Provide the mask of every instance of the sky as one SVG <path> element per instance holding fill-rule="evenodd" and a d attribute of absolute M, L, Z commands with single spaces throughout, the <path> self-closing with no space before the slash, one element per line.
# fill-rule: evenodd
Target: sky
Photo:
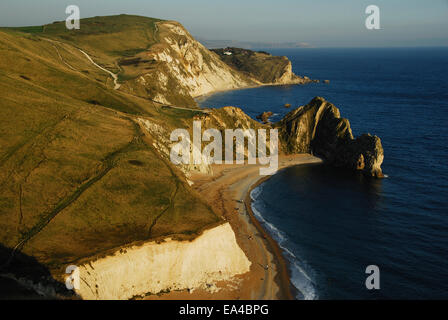
<path fill-rule="evenodd" d="M 262 42 L 305 42 L 316 47 L 385 47 L 408 46 L 448 46 L 448 0 L 288 0 L 129 0 L 4 0 L 0 0 L 0 26 L 25 26 L 45 24 L 66 19 L 65 8 L 69 5 L 79 5 L 81 18 L 125 13 L 179 21 L 197 38 L 212 40 L 228 40 Z M 365 12 L 367 6 L 372 4 L 380 7 L 380 30 L 367 30 L 364 23 L 368 16 Z"/>

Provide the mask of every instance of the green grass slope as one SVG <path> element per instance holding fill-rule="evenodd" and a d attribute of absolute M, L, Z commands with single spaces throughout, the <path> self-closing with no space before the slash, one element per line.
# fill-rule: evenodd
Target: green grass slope
<path fill-rule="evenodd" d="M 81 19 L 81 28 L 78 30 L 69 30 L 66 28 L 65 21 L 60 21 L 50 24 L 42 26 L 30 27 L 8 28 L 9 30 L 14 31 L 23 32 L 69 43 L 86 51 L 100 61 L 101 65 L 116 73 L 120 71 L 117 62 L 120 58 L 132 57 L 137 54 L 148 49 L 157 42 L 157 31 L 156 22 L 163 21 L 159 19 L 123 14 L 123 15 L 96 17 Z"/>
<path fill-rule="evenodd" d="M 1 28 L 0 33 L 0 227 L 0 245 L 32 257 L 56 274 L 60 274 L 65 266 L 127 244 L 168 236 L 190 239 L 205 229 L 222 222 L 186 183 L 181 172 L 158 154 L 151 142 L 151 137 L 143 133 L 137 124 L 139 116 L 161 124 L 168 130 L 191 122 L 194 112 L 183 110 L 180 115 L 174 110 L 166 110 L 147 100 L 114 90 L 110 75 L 93 66 L 75 47 L 79 42 L 96 50 L 90 34 L 75 36 L 60 43 L 46 40 L 61 38 L 58 23 L 39 30 Z M 138 49 L 139 37 L 148 39 L 152 35 L 139 31 L 139 25 L 134 24 L 136 39 L 128 35 L 129 41 L 122 41 L 121 46 L 112 46 L 113 38 L 98 53 L 111 57 L 115 54 L 122 55 L 124 51 Z M 4 268 L 10 254 L 0 254 L 0 266 Z M 126 29 L 125 19 L 115 26 L 118 34 Z M 90 21 L 95 25 L 96 17 Z"/>

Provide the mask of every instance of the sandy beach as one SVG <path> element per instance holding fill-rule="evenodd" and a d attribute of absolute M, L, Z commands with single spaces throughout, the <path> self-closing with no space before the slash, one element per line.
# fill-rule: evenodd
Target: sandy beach
<path fill-rule="evenodd" d="M 147 297 L 148 300 L 159 299 L 175 300 L 179 299 L 192 300 L 200 299 L 227 300 L 255 300 L 294 299 L 295 295 L 289 279 L 289 273 L 287 264 L 278 245 L 264 229 L 252 213 L 250 194 L 251 190 L 270 177 L 264 177 L 259 174 L 260 165 L 233 165 L 213 165 L 213 175 L 197 174 L 190 179 L 194 182 L 193 188 L 202 195 L 214 210 L 230 223 L 235 233 L 238 244 L 252 263 L 249 273 L 236 277 L 231 281 L 219 283 L 211 290 L 178 291 Z M 303 164 L 322 162 L 319 158 L 306 154 L 286 156 L 279 156 L 279 170 L 288 167 Z"/>

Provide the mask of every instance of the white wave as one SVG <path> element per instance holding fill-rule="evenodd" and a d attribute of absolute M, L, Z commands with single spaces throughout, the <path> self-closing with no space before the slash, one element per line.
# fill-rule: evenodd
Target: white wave
<path fill-rule="evenodd" d="M 316 300 L 319 299 L 314 286 L 314 282 L 309 278 L 304 270 L 300 267 L 298 263 L 294 262 L 291 262 L 291 281 L 295 288 L 297 288 L 302 295 L 304 300 Z M 300 299 L 300 295 L 298 295 L 297 298 Z"/>
<path fill-rule="evenodd" d="M 287 247 L 284 247 L 280 245 L 281 248 L 292 257 L 292 258 L 297 259 L 297 258 L 294 253 L 290 251 Z"/>
<path fill-rule="evenodd" d="M 301 263 L 304 264 L 303 260 L 300 264 L 299 260 L 294 253 L 291 252 L 283 243 L 279 243 L 279 246 L 288 254 L 287 258 L 290 263 L 291 269 L 291 281 L 294 286 L 299 290 L 305 300 L 314 300 L 318 298 L 317 295 L 312 278 L 308 275 L 307 271 L 301 266 Z M 296 297 L 300 299 L 300 296 Z"/>
<path fill-rule="evenodd" d="M 269 231 L 278 242 L 286 240 L 285 239 L 285 237 L 282 232 L 278 229 L 272 224 L 265 220 L 264 218 L 258 210 L 253 206 L 252 207 L 252 211 L 253 211 L 255 216 L 264 224 L 267 226 Z"/>
<path fill-rule="evenodd" d="M 263 184 L 260 184 L 260 185 L 253 189 L 250 193 L 250 197 L 252 201 L 256 201 L 261 192 L 262 192 L 263 188 Z"/>
<path fill-rule="evenodd" d="M 290 263 L 291 271 L 291 281 L 294 286 L 301 293 L 295 298 L 299 299 L 312 300 L 318 299 L 313 280 L 302 266 L 303 262 L 301 263 L 300 259 L 285 245 L 288 239 L 284 233 L 271 223 L 266 220 L 259 211 L 255 207 L 252 203 L 252 210 L 259 221 L 264 224 L 269 232 L 277 242 L 286 255 L 286 257 Z M 253 201 L 256 201 L 261 192 L 261 188 L 257 187 L 252 191 L 250 195 Z M 308 266 L 306 269 L 310 269 Z"/>

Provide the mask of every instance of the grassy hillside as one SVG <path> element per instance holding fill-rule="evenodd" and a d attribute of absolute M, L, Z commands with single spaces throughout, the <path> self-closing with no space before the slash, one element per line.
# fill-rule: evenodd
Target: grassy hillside
<path fill-rule="evenodd" d="M 90 48 L 102 65 L 114 64 L 115 58 L 130 55 L 132 50 L 141 50 L 154 41 L 154 33 L 149 32 L 155 19 L 121 16 L 118 21 L 112 17 L 87 19 L 91 29 L 84 27 L 82 33 L 67 36 L 58 23 L 38 28 L 0 28 L 0 35 L 0 146 L 0 245 L 11 250 L 0 250 L 0 266 L 4 267 L 13 247 L 25 255 L 35 257 L 39 263 L 55 272 L 60 272 L 64 266 L 130 243 L 171 235 L 182 238 L 193 237 L 204 229 L 221 222 L 220 218 L 199 198 L 185 182 L 184 175 L 154 149 L 150 134 L 141 131 L 137 118 L 144 118 L 163 125 L 167 130 L 191 123 L 195 111 L 164 110 L 161 106 L 144 99 L 115 90 L 110 76 L 92 64 L 75 47 Z M 115 33 L 109 33 L 109 25 Z"/>
<path fill-rule="evenodd" d="M 66 28 L 65 21 L 56 22 L 43 26 L 29 27 L 7 28 L 11 30 L 18 31 L 62 41 L 83 49 L 100 61 L 102 65 L 114 72 L 119 72 L 117 61 L 122 58 L 131 57 L 147 49 L 157 42 L 157 28 L 155 23 L 163 20 L 158 19 L 129 15 L 119 15 L 115 16 L 94 17 L 81 20 L 81 28 L 78 30 L 69 30 Z"/>

